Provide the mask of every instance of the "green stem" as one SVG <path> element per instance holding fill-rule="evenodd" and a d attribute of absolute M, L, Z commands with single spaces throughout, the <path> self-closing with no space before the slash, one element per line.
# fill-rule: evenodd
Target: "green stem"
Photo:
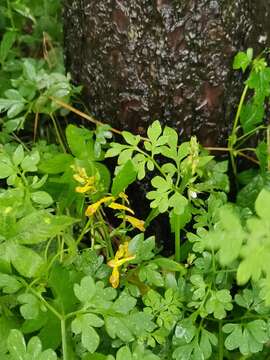
<path fill-rule="evenodd" d="M 267 128 L 263 125 L 261 125 L 252 130 L 248 132 L 237 138 L 237 142 L 242 141 L 242 142 L 246 141 L 246 139 L 258 131 L 264 129 L 265 129 Z"/>
<path fill-rule="evenodd" d="M 89 218 L 81 233 L 76 242 L 76 246 L 78 246 L 86 233 L 91 225 L 92 223 L 92 217 L 89 217 Z"/>
<path fill-rule="evenodd" d="M 270 170 L 270 125 L 268 125 L 267 130 L 267 160 L 268 158 L 267 162 L 267 167 L 269 172 Z"/>
<path fill-rule="evenodd" d="M 234 146 L 237 141 L 237 129 L 240 117 L 240 116 L 244 102 L 248 89 L 248 85 L 245 85 L 238 107 L 237 112 L 235 117 L 232 131 L 230 136 L 229 139 L 228 147 L 230 152 L 230 157 L 232 165 L 234 175 L 236 176 L 237 174 L 237 169 L 236 165 L 235 160 Z"/>
<path fill-rule="evenodd" d="M 219 338 L 218 342 L 219 354 L 219 360 L 223 360 L 224 358 L 224 352 L 223 335 L 222 328 L 223 322 L 221 321 L 219 321 Z"/>
<path fill-rule="evenodd" d="M 68 360 L 67 344 L 66 333 L 66 321 L 64 317 L 62 320 L 61 318 L 61 330 L 62 346 L 63 360 Z"/>
<path fill-rule="evenodd" d="M 180 221 L 179 216 L 176 216 L 175 231 L 175 260 L 180 263 L 181 259 L 181 251 L 180 234 Z"/>
<path fill-rule="evenodd" d="M 8 18 L 9 17 L 11 24 L 13 32 L 14 31 L 16 31 L 16 28 L 13 16 L 12 11 L 11 5 L 9 0 L 7 0 Z"/>
<path fill-rule="evenodd" d="M 62 148 L 63 152 L 66 153 L 65 145 L 64 144 L 61 137 L 56 121 L 56 120 L 53 114 L 50 114 L 50 117 L 53 123 L 55 130 L 57 138 L 59 143 Z"/>
<path fill-rule="evenodd" d="M 237 112 L 235 117 L 234 122 L 232 133 L 236 135 L 237 129 L 238 124 L 240 116 L 244 102 L 248 89 L 248 85 L 245 85 L 245 87 L 242 94 L 238 107 Z M 234 143 L 233 144 L 234 146 Z"/>
<path fill-rule="evenodd" d="M 114 257 L 114 253 L 113 249 L 110 235 L 108 231 L 107 225 L 99 209 L 97 212 L 97 216 L 100 221 L 102 225 L 101 227 L 104 233 L 105 240 L 107 247 L 106 245 L 106 250 L 107 254 L 106 255 L 107 259 L 110 259 Z"/>

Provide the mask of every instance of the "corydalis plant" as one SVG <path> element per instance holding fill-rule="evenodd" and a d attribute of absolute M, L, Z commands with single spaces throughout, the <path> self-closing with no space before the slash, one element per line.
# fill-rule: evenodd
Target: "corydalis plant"
<path fill-rule="evenodd" d="M 195 136 L 188 142 L 179 143 L 178 133 L 173 129 L 166 126 L 163 130 L 158 120 L 156 121 L 147 129 L 147 139 L 142 138 L 138 135 L 134 135 L 126 131 L 121 132 L 126 144 L 110 143 L 111 147 L 106 154 L 106 158 L 111 157 L 118 156 L 118 164 L 117 173 L 124 173 L 125 164 L 130 160 L 132 163 L 133 171 L 135 171 L 139 180 L 143 179 L 147 172 L 153 172 L 151 183 L 153 189 L 145 196 L 151 201 L 150 206 L 153 209 L 146 222 L 147 224 L 160 213 L 168 212 L 170 219 L 172 232 L 175 232 L 175 257 L 178 262 L 181 258 L 180 247 L 180 231 L 192 219 L 192 215 L 196 212 L 195 208 L 204 205 L 198 194 L 207 193 L 217 189 L 219 190 L 228 191 L 228 179 L 225 173 L 227 169 L 227 162 L 216 163 L 210 155 L 200 147 Z M 126 177 L 130 177 L 130 170 L 125 173 Z"/>

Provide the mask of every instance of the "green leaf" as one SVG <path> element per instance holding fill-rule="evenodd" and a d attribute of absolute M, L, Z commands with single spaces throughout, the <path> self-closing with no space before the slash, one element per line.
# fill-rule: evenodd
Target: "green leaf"
<path fill-rule="evenodd" d="M 242 127 L 243 127 L 244 133 L 247 133 L 255 129 L 258 124 L 262 123 L 264 117 L 265 111 L 264 106 L 264 102 L 260 102 L 260 103 L 253 101 L 251 101 L 243 105 L 240 115 L 240 119 Z"/>
<path fill-rule="evenodd" d="M 228 334 L 224 344 L 227 349 L 231 351 L 239 348 L 241 353 L 246 356 L 255 353 L 261 352 L 264 344 L 268 341 L 269 337 L 267 332 L 268 330 L 265 321 L 261 320 L 255 320 L 253 321 L 242 325 L 240 324 L 232 324 L 230 323 L 223 326 L 223 331 Z"/>
<path fill-rule="evenodd" d="M 167 180 L 160 176 L 155 176 L 151 181 L 152 186 L 158 189 L 158 192 L 162 192 L 160 193 L 166 192 L 170 189 L 171 185 L 171 181 L 165 181 Z M 168 179 L 170 179 L 169 177 Z"/>
<path fill-rule="evenodd" d="M 55 201 L 52 198 L 47 192 L 43 191 L 37 191 L 32 193 L 31 194 L 31 199 L 36 203 L 44 206 L 48 206 L 50 205 Z"/>
<path fill-rule="evenodd" d="M 26 156 L 23 160 L 21 164 L 21 168 L 26 172 L 32 172 L 37 171 L 37 164 L 39 163 L 40 159 L 40 157 L 38 151 L 33 151 L 32 154 Z"/>
<path fill-rule="evenodd" d="M 81 338 L 82 344 L 90 353 L 94 353 L 98 347 L 100 340 L 99 336 L 94 328 L 92 327 L 93 323 L 99 326 L 103 326 L 103 321 L 95 315 L 93 314 L 85 314 L 79 316 L 75 319 L 72 322 L 71 326 L 72 330 L 75 334 L 80 334 L 81 332 Z"/>
<path fill-rule="evenodd" d="M 126 343 L 130 342 L 134 340 L 134 337 L 131 331 L 127 326 L 124 319 L 116 317 L 109 316 L 105 318 L 105 325 L 107 332 L 111 338 L 116 339 L 114 338 L 119 337 L 122 341 Z"/>
<path fill-rule="evenodd" d="M 24 17 L 29 19 L 34 23 L 36 23 L 36 20 L 32 14 L 30 8 L 23 3 L 19 2 L 12 2 L 11 6 L 16 12 Z"/>
<path fill-rule="evenodd" d="M 244 73 L 246 69 L 250 64 L 252 60 L 251 54 L 251 50 L 249 48 L 247 52 L 247 53 L 242 52 L 238 52 L 234 59 L 233 65 L 233 69 L 239 69 L 241 68 Z"/>
<path fill-rule="evenodd" d="M 18 102 L 14 104 L 8 109 L 7 116 L 7 117 L 11 119 L 16 117 L 18 115 L 24 110 L 25 106 L 26 105 L 22 102 Z"/>
<path fill-rule="evenodd" d="M 151 261 L 153 262 L 166 271 L 177 272 L 184 272 L 186 271 L 184 266 L 183 265 L 179 263 L 174 261 L 174 260 L 163 257 L 158 258 L 158 256 Z"/>
<path fill-rule="evenodd" d="M 44 264 L 43 259 L 33 250 L 21 245 L 17 244 L 11 244 L 13 245 L 8 245 L 9 247 L 10 258 L 12 262 L 13 265 L 20 274 L 26 277 L 30 278 L 36 276 L 39 272 Z"/>
<path fill-rule="evenodd" d="M 18 221 L 15 228 L 16 232 L 14 235 L 13 240 L 21 244 L 36 244 L 45 241 L 58 235 L 62 233 L 65 229 L 74 224 L 76 220 L 68 216 L 62 215 L 58 215 L 60 216 L 50 214 L 47 210 L 41 210 L 39 211 L 35 211 L 26 216 Z"/>
<path fill-rule="evenodd" d="M 130 254 L 134 254 L 135 255 L 135 259 L 130 261 L 132 262 L 130 263 L 141 263 L 142 261 L 146 261 L 154 257 L 154 255 L 153 251 L 155 247 L 155 238 L 156 237 L 152 236 L 146 239 L 144 239 L 144 234 L 138 234 L 129 242 L 129 246 L 128 246 Z"/>
<path fill-rule="evenodd" d="M 69 147 L 73 155 L 79 159 L 95 160 L 93 133 L 89 130 L 84 128 L 80 128 L 74 125 L 70 124 L 69 124 L 66 129 L 66 136 Z"/>
<path fill-rule="evenodd" d="M 134 146 L 137 146 L 139 144 L 140 140 L 140 136 L 136 136 L 131 133 L 126 131 L 122 131 L 122 135 L 127 144 Z"/>
<path fill-rule="evenodd" d="M 68 269 L 61 264 L 55 263 L 50 272 L 48 280 L 48 284 L 53 294 L 54 298 L 61 309 L 61 311 L 66 314 L 75 310 L 75 306 L 77 303 L 77 299 L 74 293 L 73 289 L 75 280 Z"/>
<path fill-rule="evenodd" d="M 41 160 L 40 164 L 39 165 L 39 170 L 43 172 L 43 173 L 52 174 L 58 174 L 70 169 L 70 167 L 73 163 L 74 159 L 72 155 L 68 154 L 56 154 L 51 158 L 47 160 Z"/>
<path fill-rule="evenodd" d="M 170 197 L 169 201 L 169 205 L 173 208 L 173 210 L 176 215 L 181 215 L 185 213 L 186 208 L 188 204 L 188 201 L 184 196 L 177 192 L 176 192 Z"/>
<path fill-rule="evenodd" d="M 17 298 L 19 302 L 23 304 L 23 305 L 20 306 L 20 312 L 24 319 L 28 320 L 37 318 L 39 314 L 39 302 L 37 298 L 33 295 L 29 293 L 26 293 L 22 294 Z"/>
<path fill-rule="evenodd" d="M 124 292 L 122 292 L 113 305 L 112 308 L 115 312 L 117 312 L 121 314 L 127 314 L 136 306 L 136 302 L 137 302 L 135 298 L 131 296 Z"/>
<path fill-rule="evenodd" d="M 113 182 L 111 192 L 113 196 L 117 196 L 120 192 L 124 192 L 127 187 L 136 180 L 137 172 L 132 161 L 128 160 L 113 180 Z"/>
<path fill-rule="evenodd" d="M 125 347 L 120 348 L 117 353 L 116 358 L 116 360 L 132 360 L 133 358 L 130 350 L 128 346 L 123 346 Z"/>
<path fill-rule="evenodd" d="M 270 190 L 270 178 L 269 173 L 264 173 L 266 174 L 259 174 L 251 179 L 248 184 L 239 191 L 237 195 L 237 205 L 238 205 L 244 208 L 246 207 L 250 209 L 252 211 L 254 211 L 254 205 L 257 198 L 260 192 L 263 188 Z"/>
<path fill-rule="evenodd" d="M 124 149 L 128 148 L 126 147 L 128 146 L 124 145 L 112 142 L 112 143 L 108 144 L 110 145 L 110 147 L 107 151 L 105 155 L 105 158 L 118 156 L 123 150 Z"/>
<path fill-rule="evenodd" d="M 26 344 L 24 338 L 22 334 L 19 330 L 13 329 L 12 329 L 9 334 L 7 342 L 8 348 L 9 351 L 14 360 L 19 360 L 23 359 L 26 353 Z"/>
<path fill-rule="evenodd" d="M 220 219 L 219 226 L 216 226 L 215 229 L 209 232 L 204 240 L 205 247 L 212 250 L 219 249 L 218 253 L 220 262 L 223 266 L 228 265 L 238 257 L 240 253 L 242 246 L 244 240 L 246 236 L 241 224 L 240 220 L 234 211 L 229 207 L 224 206 L 220 211 Z"/>
<path fill-rule="evenodd" d="M 0 46 L 0 62 L 3 64 L 8 56 L 11 49 L 13 45 L 16 40 L 17 34 L 15 31 L 6 31 L 3 36 L 2 39 Z"/>
<path fill-rule="evenodd" d="M 270 223 L 269 213 L 270 215 L 270 191 L 265 190 L 267 189 L 262 189 L 257 198 L 255 204 L 255 208 L 256 212 L 261 218 L 269 221 Z"/>
<path fill-rule="evenodd" d="M 155 143 L 161 134 L 162 133 L 162 129 L 159 121 L 157 120 L 153 122 L 152 125 L 149 126 L 147 131 L 147 135 L 149 139 L 152 143 Z"/>
<path fill-rule="evenodd" d="M 48 349 L 42 352 L 42 345 L 40 339 L 37 337 L 32 337 L 29 341 L 26 349 L 25 339 L 22 334 L 19 330 L 14 329 L 10 331 L 8 339 L 8 349 L 13 360 L 31 360 L 57 360 L 57 357 L 54 351 L 50 349 Z"/>
<path fill-rule="evenodd" d="M 0 273 L 0 288 L 2 288 L 2 291 L 7 294 L 12 294 L 18 291 L 22 286 L 22 284 L 13 276 L 6 274 L 4 274 Z"/>
<path fill-rule="evenodd" d="M 0 179 L 4 179 L 16 173 L 16 171 L 13 167 L 12 163 L 11 163 L 10 159 L 3 155 L 1 156 L 0 157 Z"/>
<path fill-rule="evenodd" d="M 15 329 L 20 326 L 19 325 L 18 321 L 16 319 L 13 315 L 9 317 L 1 315 L 0 318 L 0 355 L 5 354 L 6 354 L 8 350 L 7 347 L 7 339 L 11 330 L 11 329 Z"/>
<path fill-rule="evenodd" d="M 264 189 L 263 189 L 256 200 L 255 205 L 256 211 L 260 218 L 256 217 L 249 218 L 247 221 L 247 228 L 249 232 L 247 238 L 247 242 L 243 247 L 241 253 L 243 259 L 240 264 L 237 271 L 237 280 L 240 285 L 245 284 L 251 277 L 254 281 L 258 281 L 263 274 L 268 274 L 269 271 L 268 266 L 270 259 L 269 251 L 270 245 L 270 238 L 268 229 L 270 224 L 269 215 L 269 204 L 270 192 Z"/>
<path fill-rule="evenodd" d="M 269 95 L 270 91 L 269 87 L 270 81 L 270 68 L 268 67 L 263 67 L 257 71 L 252 71 L 249 77 L 246 82 L 250 89 L 254 89 L 256 91 L 255 96 L 256 94 L 256 99 L 259 99 L 260 101 L 264 101 L 265 97 Z"/>
<path fill-rule="evenodd" d="M 81 302 L 86 303 L 91 302 L 91 300 L 94 296 L 96 292 L 96 286 L 94 281 L 92 277 L 90 276 L 86 276 L 81 280 L 81 284 L 80 285 L 76 284 L 74 286 L 74 292 L 76 296 Z"/>
<path fill-rule="evenodd" d="M 214 317 L 218 319 L 222 319 L 226 317 L 226 310 L 231 311 L 233 307 L 232 303 L 232 298 L 229 291 L 224 289 L 225 290 L 221 290 L 214 292 L 212 292 L 210 297 L 207 301 L 205 305 L 205 308 L 208 313 L 209 314 L 213 313 Z"/>
<path fill-rule="evenodd" d="M 139 271 L 139 278 L 142 282 L 146 282 L 151 285 L 153 285 L 159 287 L 163 287 L 164 285 L 164 279 L 161 274 L 157 271 L 158 267 L 158 266 L 153 263 L 150 263 L 150 264 L 142 266 Z"/>
<path fill-rule="evenodd" d="M 12 160 L 15 166 L 21 165 L 19 164 L 22 162 L 24 158 L 24 150 L 22 146 L 23 145 L 19 145 L 14 152 L 12 156 Z"/>

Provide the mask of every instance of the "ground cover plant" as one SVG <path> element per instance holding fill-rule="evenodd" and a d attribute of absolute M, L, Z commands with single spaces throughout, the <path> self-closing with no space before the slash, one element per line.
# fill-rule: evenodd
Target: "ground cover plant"
<path fill-rule="evenodd" d="M 270 69 L 267 63 L 267 51 L 255 57 L 251 49 L 237 54 L 233 64 L 235 71 L 243 71 L 244 87 L 226 148 L 214 149 L 228 154 L 227 159 L 218 160 L 193 137 L 184 142 L 173 128 L 163 127 L 155 120 L 149 127 L 145 137 L 113 129 L 107 124 L 102 124 L 73 107 L 80 90 L 72 85 L 61 61 L 61 28 L 59 24 L 60 3 L 46 0 L 42 2 L 11 0 L 0 6 L 2 38 L 0 48 L 1 71 L 0 104 L 1 117 L 0 154 L 0 358 L 14 360 L 77 360 L 131 360 L 268 359 L 270 354 L 270 242 L 269 127 L 265 120 L 270 89 Z M 150 189 L 145 197 L 149 200 L 149 214 L 145 220 L 138 217 L 127 194 L 130 185 L 145 178 L 147 173 Z M 167 257 L 151 232 L 151 222 L 159 216 L 168 216 L 174 240 L 173 252 Z M 239 173 L 238 162 L 240 157 L 247 160 L 250 168 Z M 115 170 L 110 172 L 106 164 L 109 158 L 115 159 Z M 82 118 L 90 120 L 97 126 L 83 125 Z M 233 197 L 230 188 L 237 187 L 237 195 Z M 72 112 L 82 115 L 76 121 Z"/>

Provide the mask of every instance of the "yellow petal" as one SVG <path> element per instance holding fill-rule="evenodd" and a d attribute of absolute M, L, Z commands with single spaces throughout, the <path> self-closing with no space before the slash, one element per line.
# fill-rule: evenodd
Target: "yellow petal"
<path fill-rule="evenodd" d="M 95 190 L 94 186 L 91 185 L 87 183 L 87 184 L 81 187 L 79 186 L 75 188 L 75 191 L 79 193 L 83 193 L 87 192 L 91 190 Z"/>
<path fill-rule="evenodd" d="M 132 216 L 126 215 L 125 218 L 125 220 L 129 222 L 132 226 L 140 230 L 141 231 L 145 231 L 144 225 L 144 221 L 142 220 L 140 220 Z"/>
<path fill-rule="evenodd" d="M 128 196 L 123 192 L 120 192 L 119 195 L 120 198 L 124 200 L 129 204 Z"/>
<path fill-rule="evenodd" d="M 110 196 L 108 196 L 101 199 L 95 203 L 88 206 L 85 212 L 86 217 L 87 216 L 91 216 L 97 211 L 101 204 L 106 202 L 114 200 L 114 197 Z"/>
<path fill-rule="evenodd" d="M 74 174 L 73 177 L 75 180 L 81 184 L 83 184 L 87 181 L 78 174 Z"/>
<path fill-rule="evenodd" d="M 88 206 L 85 212 L 85 215 L 89 217 L 93 215 L 98 209 L 100 207 L 101 203 L 99 201 L 95 203 Z"/>
<path fill-rule="evenodd" d="M 86 179 L 87 178 L 88 178 L 85 168 L 79 167 L 78 168 L 78 172 L 81 177 Z"/>
<path fill-rule="evenodd" d="M 112 273 L 112 274 L 109 279 L 110 282 L 113 288 L 117 288 L 119 285 L 119 279 L 120 275 L 119 272 L 118 267 L 114 267 Z"/>
<path fill-rule="evenodd" d="M 116 210 L 122 210 L 127 211 L 133 214 L 134 214 L 133 210 L 126 206 L 118 203 L 113 202 L 107 207 L 109 207 Z"/>

